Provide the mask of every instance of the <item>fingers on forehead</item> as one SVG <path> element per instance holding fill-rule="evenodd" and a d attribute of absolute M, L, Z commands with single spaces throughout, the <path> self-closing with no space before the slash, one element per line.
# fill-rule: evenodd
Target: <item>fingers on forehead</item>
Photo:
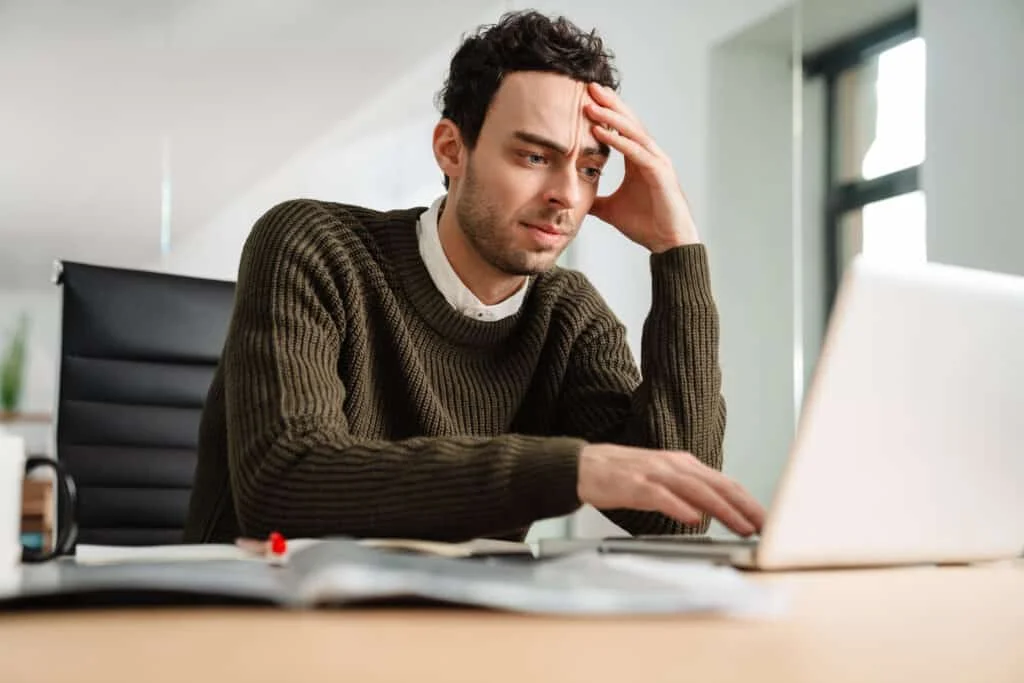
<path fill-rule="evenodd" d="M 586 105 L 596 103 L 589 91 L 588 84 L 580 82 L 574 109 L 575 114 L 573 122 L 573 137 L 571 141 L 572 152 L 583 148 L 600 147 L 591 127 L 597 122 L 590 118 L 585 109 Z"/>

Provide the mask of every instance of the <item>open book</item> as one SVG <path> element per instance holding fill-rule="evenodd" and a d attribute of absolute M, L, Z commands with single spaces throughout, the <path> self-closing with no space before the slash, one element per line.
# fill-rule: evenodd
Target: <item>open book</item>
<path fill-rule="evenodd" d="M 778 608 L 777 596 L 765 586 L 755 584 L 733 569 L 697 563 L 673 562 L 649 558 L 581 553 L 544 561 L 518 555 L 491 554 L 477 559 L 458 559 L 437 554 L 370 546 L 349 539 L 312 542 L 290 553 L 286 563 L 278 567 L 264 561 L 209 558 L 204 561 L 179 560 L 82 564 L 67 560 L 45 565 L 22 567 L 18 583 L 0 596 L 0 610 L 35 606 L 149 604 L 261 604 L 293 608 L 425 602 L 544 614 L 647 614 L 693 612 L 720 612 L 743 615 L 774 613 Z"/>
<path fill-rule="evenodd" d="M 260 561 L 264 559 L 246 550 L 239 544 L 182 544 L 151 546 L 113 546 L 78 544 L 74 561 L 79 565 L 95 565 L 131 562 L 135 563 L 178 562 L 222 560 L 239 560 Z M 416 539 L 386 538 L 367 538 L 355 542 L 367 547 L 404 551 L 455 558 L 487 557 L 491 556 L 512 557 L 534 557 L 534 552 L 530 544 L 490 539 L 479 539 L 458 543 L 440 542 Z M 321 538 L 300 538 L 288 541 L 288 557 L 307 547 L 324 542 Z"/>

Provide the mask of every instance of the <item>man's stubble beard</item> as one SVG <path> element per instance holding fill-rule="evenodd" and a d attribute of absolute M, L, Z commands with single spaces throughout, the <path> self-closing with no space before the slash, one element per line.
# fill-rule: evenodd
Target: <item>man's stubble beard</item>
<path fill-rule="evenodd" d="M 455 207 L 457 223 L 475 251 L 492 267 L 506 274 L 514 276 L 531 276 L 551 270 L 561 252 L 535 252 L 513 249 L 510 245 L 511 239 L 504 243 L 498 210 L 488 200 L 481 186 L 476 180 L 471 163 L 467 169 L 463 187 Z"/>

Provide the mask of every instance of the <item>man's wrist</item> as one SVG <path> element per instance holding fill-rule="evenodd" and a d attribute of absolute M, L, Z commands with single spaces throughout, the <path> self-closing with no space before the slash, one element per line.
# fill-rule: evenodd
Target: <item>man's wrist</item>
<path fill-rule="evenodd" d="M 681 234 L 665 240 L 659 241 L 646 246 L 652 254 L 660 254 L 678 247 L 694 245 L 700 243 L 699 237 L 698 237 L 695 232 L 687 234 Z"/>

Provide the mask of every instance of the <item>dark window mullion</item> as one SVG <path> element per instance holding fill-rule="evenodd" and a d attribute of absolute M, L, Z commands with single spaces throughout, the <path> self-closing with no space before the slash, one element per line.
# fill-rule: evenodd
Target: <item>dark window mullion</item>
<path fill-rule="evenodd" d="M 877 178 L 846 183 L 834 187 L 830 193 L 829 206 L 831 213 L 837 217 L 846 212 L 860 208 L 868 204 L 915 191 L 920 188 L 919 175 L 920 166 L 913 166 Z"/>
<path fill-rule="evenodd" d="M 825 201 L 825 234 L 824 239 L 826 252 L 825 271 L 825 313 L 830 316 L 839 281 L 839 267 L 837 255 L 839 235 L 839 215 L 833 209 L 832 197 L 835 180 L 836 147 L 835 142 L 837 131 L 836 121 L 838 96 L 837 91 L 837 73 L 825 73 L 826 104 L 825 109 L 825 138 L 826 142 L 825 157 L 826 194 Z"/>

